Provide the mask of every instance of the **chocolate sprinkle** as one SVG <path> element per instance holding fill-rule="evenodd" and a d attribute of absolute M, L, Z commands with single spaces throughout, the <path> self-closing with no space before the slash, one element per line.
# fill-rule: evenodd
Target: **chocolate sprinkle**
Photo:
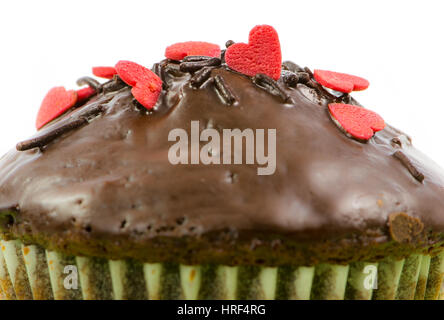
<path fill-rule="evenodd" d="M 416 180 L 422 183 L 424 179 L 425 178 L 423 174 L 417 170 L 417 169 L 412 163 L 408 157 L 401 151 L 397 151 L 392 155 L 396 158 L 404 165 Z"/>
<path fill-rule="evenodd" d="M 114 75 L 113 79 L 107 82 L 102 85 L 102 91 L 105 93 L 117 91 L 123 88 L 128 85 L 117 75 Z"/>
<path fill-rule="evenodd" d="M 194 62 L 182 62 L 180 65 L 180 71 L 185 72 L 190 72 L 192 73 L 197 71 L 203 68 L 203 67 L 212 66 L 220 66 L 221 64 L 221 59 L 217 58 L 212 58 L 208 59 Z"/>
<path fill-rule="evenodd" d="M 305 77 L 304 82 L 304 84 L 311 88 L 315 89 L 320 95 L 324 95 L 325 96 L 331 100 L 336 101 L 338 101 L 338 97 L 335 96 L 326 90 L 324 87 L 314 80 L 314 76 L 312 71 L 307 67 L 303 67 L 306 74 L 308 74 L 308 82 L 306 78 Z"/>
<path fill-rule="evenodd" d="M 166 64 L 180 64 L 181 61 L 170 59 L 166 59 L 162 61 L 166 61 Z"/>
<path fill-rule="evenodd" d="M 64 134 L 80 127 L 88 123 L 88 120 L 85 118 L 82 118 L 75 120 L 66 124 L 56 128 L 49 132 L 28 140 L 18 143 L 16 147 L 17 151 L 24 151 L 38 147 L 38 148 L 42 148 Z"/>
<path fill-rule="evenodd" d="M 316 89 L 317 89 L 318 91 L 319 87 L 316 82 L 315 82 L 311 80 L 309 80 L 306 84 L 307 86 L 311 88 Z"/>
<path fill-rule="evenodd" d="M 215 87 L 219 94 L 225 104 L 229 105 L 233 105 L 236 101 L 236 99 L 231 89 L 227 84 L 225 80 L 222 76 L 218 75 L 217 74 L 214 78 L 214 83 Z"/>
<path fill-rule="evenodd" d="M 292 72 L 284 70 L 283 72 L 282 70 L 282 79 L 285 85 L 289 87 L 295 88 L 299 82 L 299 76 L 296 74 Z"/>
<path fill-rule="evenodd" d="M 200 88 L 202 84 L 210 78 L 211 74 L 211 72 L 213 68 L 209 67 L 205 67 L 200 70 L 196 72 L 190 80 L 191 86 L 195 88 Z"/>
<path fill-rule="evenodd" d="M 97 92 L 101 92 L 102 90 L 102 85 L 96 80 L 90 77 L 82 77 L 77 80 L 77 85 L 80 86 L 87 85 L 92 88 Z"/>
<path fill-rule="evenodd" d="M 80 119 L 85 119 L 89 120 L 94 117 L 105 111 L 105 107 L 102 105 L 94 105 L 91 107 L 87 107 L 85 111 L 82 112 L 79 116 Z"/>
<path fill-rule="evenodd" d="M 181 61 L 186 62 L 195 62 L 206 61 L 212 59 L 213 59 L 213 57 L 207 56 L 187 56 Z"/>
<path fill-rule="evenodd" d="M 309 69 L 311 68 L 305 67 L 304 66 L 303 71 L 304 71 L 309 75 L 310 79 L 314 78 L 313 72 Z"/>
<path fill-rule="evenodd" d="M 257 74 L 252 78 L 252 82 L 257 86 L 262 89 L 263 89 L 273 95 L 280 97 L 284 103 L 292 103 L 291 98 L 285 91 L 280 84 L 273 79 L 268 76 L 264 74 Z"/>
<path fill-rule="evenodd" d="M 282 65 L 283 70 L 282 73 L 282 79 L 285 85 L 289 87 L 296 87 L 298 83 L 304 84 L 310 88 L 314 89 L 320 96 L 324 96 L 331 100 L 336 102 L 340 102 L 351 103 L 351 97 L 347 94 L 338 97 L 329 92 L 321 85 L 315 81 L 313 73 L 308 67 L 301 68 L 300 66 L 290 61 L 285 61 Z M 345 99 L 349 100 L 350 102 L 343 101 Z"/>
<path fill-rule="evenodd" d="M 226 62 L 225 58 L 226 50 L 221 50 L 221 64 L 225 64 Z"/>
<path fill-rule="evenodd" d="M 337 99 L 339 101 L 347 104 L 351 104 L 352 102 L 352 97 L 347 93 L 345 93 Z"/>
<path fill-rule="evenodd" d="M 304 72 L 298 72 L 297 74 L 299 79 L 299 83 L 306 84 L 310 81 L 310 75 L 308 73 Z"/>
<path fill-rule="evenodd" d="M 153 74 L 154 72 L 157 76 L 161 77 L 160 67 L 160 63 L 155 63 L 152 68 Z"/>
<path fill-rule="evenodd" d="M 175 77 L 182 77 L 184 75 L 183 72 L 180 71 L 178 66 L 176 65 L 173 66 L 170 64 L 165 67 L 165 72 L 169 74 L 168 75 Z"/>
<path fill-rule="evenodd" d="M 225 44 L 226 48 L 228 48 L 232 45 L 236 43 L 232 40 L 228 40 Z"/>
<path fill-rule="evenodd" d="M 301 72 L 305 72 L 305 70 L 301 67 L 295 63 L 291 61 L 284 61 L 282 64 L 282 66 L 283 70 L 292 71 L 290 72 L 296 73 Z"/>
<path fill-rule="evenodd" d="M 159 62 L 161 63 L 155 63 L 153 66 L 152 71 L 161 79 L 162 83 L 162 89 L 164 90 L 168 90 L 169 87 L 166 81 L 165 70 L 165 63 L 163 62 Z"/>

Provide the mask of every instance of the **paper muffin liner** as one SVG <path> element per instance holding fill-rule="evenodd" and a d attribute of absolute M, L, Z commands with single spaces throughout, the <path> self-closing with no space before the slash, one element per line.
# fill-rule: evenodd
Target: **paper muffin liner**
<path fill-rule="evenodd" d="M 293 299 L 297 300 L 320 299 L 402 300 L 409 299 L 424 299 L 431 300 L 444 299 L 444 251 L 434 256 L 413 254 L 402 260 L 387 258 L 379 263 L 357 262 L 347 265 L 320 264 L 312 267 L 272 267 L 244 266 L 234 267 L 215 265 L 190 266 L 168 263 L 142 263 L 130 260 L 115 261 L 98 258 L 79 257 L 69 256 L 33 245 L 24 245 L 18 240 L 1 241 L 0 262 L 0 298 L 9 300 L 40 299 L 72 300 L 119 299 L 191 299 L 261 299 Z"/>

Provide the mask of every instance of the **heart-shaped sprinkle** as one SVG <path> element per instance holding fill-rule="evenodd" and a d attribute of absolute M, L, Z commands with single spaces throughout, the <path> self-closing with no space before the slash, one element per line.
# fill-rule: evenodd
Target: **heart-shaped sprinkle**
<path fill-rule="evenodd" d="M 47 94 L 43 100 L 41 105 L 37 116 L 36 125 L 37 129 L 39 129 L 59 116 L 75 105 L 77 101 L 77 92 L 73 90 L 67 90 L 63 87 L 53 87 Z"/>
<path fill-rule="evenodd" d="M 323 86 L 337 91 L 345 93 L 349 93 L 353 91 L 359 91 L 367 89 L 369 85 L 369 83 L 366 79 L 352 75 L 323 70 L 314 70 L 314 77 L 317 82 Z"/>
<path fill-rule="evenodd" d="M 162 89 L 162 80 L 150 70 L 140 65 L 130 61 L 119 61 L 116 66 L 117 73 L 124 82 L 133 87 L 132 89 L 132 93 L 135 99 L 147 109 L 152 109 L 156 103 Z"/>
<path fill-rule="evenodd" d="M 373 136 L 375 132 L 379 131 L 385 128 L 385 122 L 379 115 L 374 112 L 358 106 L 346 104 L 333 103 L 328 105 L 329 111 L 332 119 L 339 127 L 343 131 L 349 136 L 363 142 L 367 141 Z"/>
<path fill-rule="evenodd" d="M 88 99 L 95 94 L 96 94 L 96 92 L 93 88 L 89 87 L 87 87 L 77 90 L 77 100 L 78 102 L 82 102 Z"/>
<path fill-rule="evenodd" d="M 228 66 L 234 70 L 249 76 L 254 76 L 260 73 L 267 75 L 275 80 L 279 80 L 281 73 L 281 69 L 282 57 L 280 44 L 278 35 L 276 31 L 273 27 L 266 25 L 260 25 L 255 27 L 250 31 L 248 44 L 242 43 L 235 43 L 228 47 L 225 54 L 225 60 Z"/>
<path fill-rule="evenodd" d="M 92 73 L 96 76 L 102 78 L 108 79 L 112 79 L 114 75 L 118 74 L 117 73 L 116 69 L 113 67 L 100 66 L 98 67 L 93 67 L 92 69 Z"/>
<path fill-rule="evenodd" d="M 221 53 L 221 49 L 220 49 L 219 45 L 206 42 L 192 41 L 187 42 L 177 43 L 166 48 L 165 55 L 166 58 L 174 60 L 181 60 L 188 56 L 204 56 L 215 57 L 219 58 Z"/>

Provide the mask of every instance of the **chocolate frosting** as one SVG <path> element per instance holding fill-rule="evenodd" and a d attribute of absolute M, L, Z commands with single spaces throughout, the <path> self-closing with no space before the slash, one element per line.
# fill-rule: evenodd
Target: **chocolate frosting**
<path fill-rule="evenodd" d="M 252 84 L 251 79 L 222 67 L 212 70 L 212 76 L 221 75 L 238 100 L 232 107 L 225 104 L 209 80 L 199 90 L 189 85 L 190 74 L 177 71 L 167 76 L 168 90 L 163 91 L 154 111 L 148 112 L 135 104 L 129 88 L 99 95 L 83 107 L 72 110 L 41 130 L 40 135 L 69 120 L 91 105 L 103 105 L 105 111 L 84 126 L 64 135 L 44 148 L 20 152 L 12 150 L 0 159 L 0 207 L 19 206 L 20 210 L 9 230 L 12 235 L 58 249 L 68 249 L 70 242 L 92 247 L 101 245 L 104 257 L 129 257 L 152 260 L 148 250 L 155 239 L 203 239 L 207 236 L 229 231 L 232 238 L 252 240 L 262 237 L 279 241 L 283 239 L 314 242 L 364 235 L 380 242 L 391 241 L 387 225 L 390 214 L 402 212 L 422 222 L 425 230 L 444 231 L 444 173 L 438 166 L 413 147 L 409 137 L 389 125 L 366 143 L 359 142 L 346 136 L 330 118 L 327 107 L 332 98 L 302 84 L 284 91 L 292 97 L 290 103 L 283 103 L 279 98 Z M 183 128 L 190 134 L 190 121 L 200 121 L 200 130 L 211 127 L 217 129 L 277 129 L 276 172 L 272 175 L 258 176 L 256 165 L 205 165 L 201 164 L 171 165 L 168 159 L 168 150 L 174 142 L 167 141 L 171 129 Z M 400 161 L 392 155 L 400 149 L 425 177 L 424 182 L 417 181 Z M 121 249 L 139 247 L 138 253 L 127 252 L 120 254 L 110 249 L 112 243 Z M 81 254 L 83 249 L 71 250 Z M 370 236 L 369 230 L 378 230 Z M 178 66 L 171 62 L 171 69 Z"/>

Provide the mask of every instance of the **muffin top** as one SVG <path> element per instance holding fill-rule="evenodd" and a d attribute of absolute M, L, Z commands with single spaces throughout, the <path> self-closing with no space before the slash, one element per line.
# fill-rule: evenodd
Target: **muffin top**
<path fill-rule="evenodd" d="M 312 264 L 321 261 L 348 262 L 359 259 L 378 260 L 390 250 L 402 255 L 411 250 L 425 250 L 442 245 L 444 225 L 444 174 L 438 166 L 413 147 L 407 135 L 388 125 L 368 139 L 354 136 L 341 119 L 334 117 L 332 104 L 354 106 L 365 111 L 349 94 L 327 90 L 316 81 L 308 68 L 303 69 L 292 63 L 284 63 L 278 80 L 263 74 L 252 76 L 231 67 L 222 59 L 205 57 L 186 58 L 182 61 L 167 59 L 153 67 L 163 86 L 153 108 L 144 107 L 145 100 L 134 90 L 139 84 L 129 84 L 120 73 L 107 83 L 98 86 L 93 80 L 84 79 L 95 91 L 94 95 L 77 104 L 41 128 L 33 139 L 20 144 L 0 159 L 0 203 L 4 238 L 17 238 L 71 254 L 101 256 L 113 259 L 132 258 L 144 261 L 172 261 L 185 263 L 266 264 Z M 240 155 L 241 163 L 223 163 L 224 129 L 252 130 L 257 147 L 259 132 L 263 131 L 266 142 L 271 143 L 270 130 L 275 130 L 275 170 L 262 175 L 257 173 L 267 165 L 256 162 L 249 164 L 246 144 L 231 153 Z M 178 141 L 170 136 L 177 128 L 187 135 L 188 164 L 171 162 L 172 146 Z M 199 135 L 206 129 L 220 133 L 220 149 L 202 149 L 209 143 Z M 219 159 L 221 164 L 203 164 L 202 157 L 192 164 L 193 147 Z M 273 151 L 269 144 L 264 153 L 270 155 Z"/>

